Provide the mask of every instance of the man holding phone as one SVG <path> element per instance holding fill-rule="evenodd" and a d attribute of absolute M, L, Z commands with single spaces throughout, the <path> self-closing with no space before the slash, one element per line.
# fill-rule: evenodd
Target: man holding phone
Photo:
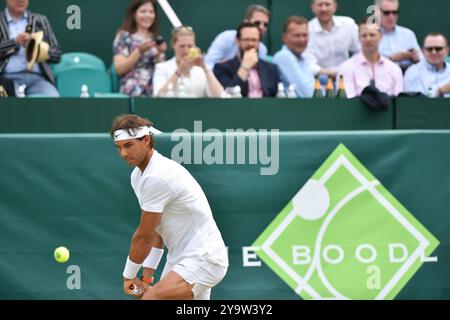
<path fill-rule="evenodd" d="M 399 65 L 403 72 L 405 72 L 407 68 L 423 59 L 423 56 L 415 34 L 413 31 L 407 28 L 397 25 L 400 9 L 399 0 L 375 0 L 379 10 L 381 24 L 383 35 L 380 45 L 380 50 L 381 54 Z"/>
<path fill-rule="evenodd" d="M 450 98 L 450 64 L 445 60 L 449 53 L 448 41 L 446 36 L 444 34 L 434 32 L 429 34 L 424 38 L 423 49 L 425 60 L 423 63 L 415 65 L 408 69 L 405 75 L 404 84 L 405 82 L 405 91 L 410 92 L 419 92 L 432 98 L 437 97 L 441 97 Z"/>

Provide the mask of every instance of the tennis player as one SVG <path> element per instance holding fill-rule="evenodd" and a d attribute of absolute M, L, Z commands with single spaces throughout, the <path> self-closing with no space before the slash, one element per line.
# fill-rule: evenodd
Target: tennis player
<path fill-rule="evenodd" d="M 124 290 L 126 294 L 138 296 L 145 300 L 161 299 L 180 300 L 188 299 L 209 300 L 212 288 L 224 278 L 228 268 L 228 257 L 226 248 L 220 232 L 215 222 L 207 199 L 199 184 L 184 167 L 174 161 L 163 156 L 154 149 L 154 129 L 151 122 L 135 115 L 121 115 L 114 119 L 110 133 L 121 157 L 130 165 L 135 167 L 131 175 L 131 183 L 142 210 L 140 223 L 131 240 L 131 246 L 123 273 L 124 281 Z M 164 245 L 167 249 L 167 260 L 159 282 L 152 286 L 153 276 L 164 253 Z M 143 266 L 142 278 L 137 276 Z"/>

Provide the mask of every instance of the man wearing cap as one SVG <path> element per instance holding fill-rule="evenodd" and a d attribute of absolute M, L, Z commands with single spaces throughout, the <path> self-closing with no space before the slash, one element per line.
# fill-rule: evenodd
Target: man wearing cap
<path fill-rule="evenodd" d="M 184 167 L 158 153 L 154 148 L 154 129 L 151 122 L 135 115 L 121 115 L 114 119 L 110 133 L 121 157 L 135 168 L 131 175 L 131 183 L 142 211 L 140 223 L 131 240 L 131 246 L 123 274 L 125 293 L 147 300 L 183 300 L 187 299 L 206 300 L 210 298 L 211 288 L 218 284 L 226 274 L 228 266 L 227 250 L 219 230 L 215 222 L 206 196 L 198 183 Z M 152 286 L 153 275 L 164 252 L 164 245 L 168 250 L 166 263 L 159 282 Z M 142 277 L 137 278 L 141 267 L 143 267 Z"/>
<path fill-rule="evenodd" d="M 46 17 L 27 10 L 29 2 L 29 0 L 6 0 L 7 6 L 4 11 L 0 12 L 0 72 L 1 76 L 14 81 L 16 89 L 22 85 L 26 85 L 25 91 L 26 95 L 42 94 L 47 96 L 58 97 L 59 93 L 55 87 L 55 82 L 50 67 L 47 62 L 56 63 L 60 61 L 61 53 L 58 43 L 50 25 Z M 43 41 L 49 44 L 48 54 L 49 58 L 46 62 L 42 62 L 38 64 L 31 63 L 27 66 L 27 47 L 33 34 L 43 31 Z M 34 57 L 38 58 L 35 52 Z"/>

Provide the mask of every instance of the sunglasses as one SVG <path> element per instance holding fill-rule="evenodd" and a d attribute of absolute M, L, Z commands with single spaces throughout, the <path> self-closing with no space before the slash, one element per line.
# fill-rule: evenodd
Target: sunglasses
<path fill-rule="evenodd" d="M 174 28 L 172 31 L 172 36 L 175 35 L 182 30 L 187 30 L 191 32 L 193 32 L 193 28 L 190 26 L 181 26 Z"/>
<path fill-rule="evenodd" d="M 438 53 L 445 49 L 444 47 L 425 47 L 424 49 L 428 52 L 436 51 Z"/>
<path fill-rule="evenodd" d="M 381 10 L 381 12 L 382 12 L 384 16 L 394 15 L 396 16 L 398 15 L 400 11 L 398 10 L 387 11 Z"/>
<path fill-rule="evenodd" d="M 269 23 L 267 22 L 265 22 L 257 20 L 258 21 L 253 21 L 253 24 L 260 26 L 262 25 L 267 28 L 269 25 Z"/>

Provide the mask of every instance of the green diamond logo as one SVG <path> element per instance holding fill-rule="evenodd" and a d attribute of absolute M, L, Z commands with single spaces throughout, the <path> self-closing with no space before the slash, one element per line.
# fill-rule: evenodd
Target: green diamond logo
<path fill-rule="evenodd" d="M 303 299 L 393 299 L 413 276 L 425 261 L 437 261 L 430 256 L 440 243 L 398 200 L 397 201 L 342 143 L 329 157 L 319 169 L 286 206 L 252 245 L 259 248 L 257 255 Z"/>

